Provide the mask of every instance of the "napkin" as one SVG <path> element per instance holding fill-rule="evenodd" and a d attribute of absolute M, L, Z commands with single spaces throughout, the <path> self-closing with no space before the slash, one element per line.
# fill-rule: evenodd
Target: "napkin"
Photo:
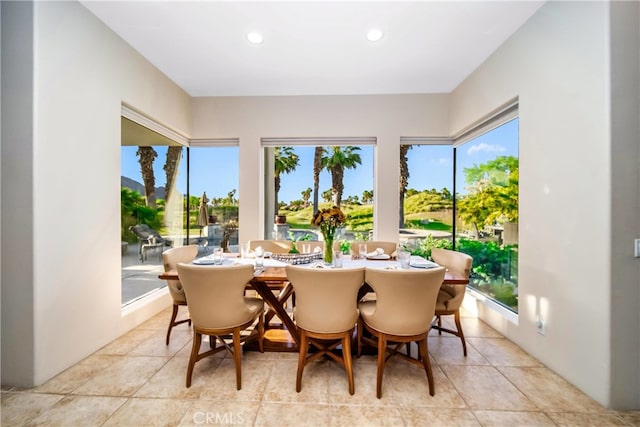
<path fill-rule="evenodd" d="M 378 248 L 373 251 L 368 253 L 367 254 L 368 257 L 373 257 L 375 256 L 384 254 L 384 250 L 382 248 Z"/>
<path fill-rule="evenodd" d="M 434 268 L 439 267 L 439 265 L 431 261 L 425 259 L 419 256 L 411 256 L 410 259 L 410 265 L 411 267 L 422 268 Z"/>
<path fill-rule="evenodd" d="M 327 267 L 323 264 L 325 263 L 317 262 L 315 263 L 313 263 L 308 267 L 313 268 L 325 268 Z"/>

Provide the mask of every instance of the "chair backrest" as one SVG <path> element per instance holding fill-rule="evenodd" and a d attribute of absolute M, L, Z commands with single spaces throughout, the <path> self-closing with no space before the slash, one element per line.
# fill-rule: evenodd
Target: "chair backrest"
<path fill-rule="evenodd" d="M 253 313 L 248 309 L 244 297 L 245 285 L 253 278 L 253 265 L 235 265 L 219 267 L 203 266 L 180 263 L 177 266 L 179 278 L 182 283 L 188 302 L 189 311 L 194 327 L 201 328 L 219 329 L 236 327 L 248 321 L 253 317 Z"/>
<path fill-rule="evenodd" d="M 451 271 L 462 275 L 469 279 L 473 261 L 472 257 L 461 252 L 438 248 L 432 248 L 431 257 L 433 261 Z M 461 306 L 466 290 L 466 286 L 460 285 L 443 285 L 440 290 L 448 295 L 446 305 L 447 309 L 452 310 L 456 310 Z"/>
<path fill-rule="evenodd" d="M 198 251 L 198 245 L 188 245 L 169 249 L 163 252 L 162 256 L 164 271 L 175 270 L 177 269 L 177 264 L 190 262 L 196 258 Z M 168 280 L 168 288 L 175 303 L 185 303 L 186 299 L 183 291 L 181 282 L 178 280 Z"/>
<path fill-rule="evenodd" d="M 431 257 L 434 262 L 442 266 L 446 267 L 449 271 L 464 275 L 467 279 L 469 277 L 473 261 L 472 257 L 461 252 L 438 248 L 432 248 Z"/>
<path fill-rule="evenodd" d="M 367 251 L 370 253 L 374 251 L 379 248 L 383 250 L 386 255 L 394 256 L 397 249 L 397 243 L 389 241 L 354 241 L 351 245 L 351 251 L 352 255 L 359 255 L 359 244 L 363 244 L 363 243 L 367 245 Z"/>
<path fill-rule="evenodd" d="M 320 333 L 335 333 L 347 331 L 355 326 L 359 313 L 357 307 L 357 292 L 364 282 L 364 267 L 335 269 L 322 269 L 290 265 L 286 266 L 287 276 L 294 289 L 296 297 L 295 319 L 298 326 L 308 331 Z"/>
<path fill-rule="evenodd" d="M 365 281 L 372 287 L 376 294 L 376 308 L 371 318 L 366 321 L 376 329 L 385 333 L 403 336 L 425 333 L 429 330 L 435 311 L 437 295 L 444 278 L 445 268 L 439 268 L 415 270 L 395 270 L 367 269 L 365 273 Z"/>
<path fill-rule="evenodd" d="M 320 248 L 320 251 L 323 251 L 325 242 L 323 241 L 297 241 L 296 243 L 296 247 L 301 254 L 303 251 L 303 245 L 307 244 L 310 245 L 311 252 L 314 252 L 316 248 Z"/>
<path fill-rule="evenodd" d="M 249 246 L 251 250 L 255 250 L 256 247 L 261 246 L 265 252 L 266 251 L 274 253 L 288 253 L 292 246 L 293 242 L 286 240 L 249 240 Z"/>

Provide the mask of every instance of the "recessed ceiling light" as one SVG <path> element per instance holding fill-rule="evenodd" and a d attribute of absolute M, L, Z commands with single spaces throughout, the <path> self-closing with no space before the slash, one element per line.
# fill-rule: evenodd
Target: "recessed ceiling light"
<path fill-rule="evenodd" d="M 381 39 L 383 35 L 382 31 L 378 29 L 371 29 L 367 34 L 367 39 L 372 42 L 373 42 L 377 41 Z"/>
<path fill-rule="evenodd" d="M 259 44 L 263 42 L 263 38 L 261 34 L 256 32 L 252 32 L 247 34 L 247 37 L 250 42 L 254 44 Z"/>

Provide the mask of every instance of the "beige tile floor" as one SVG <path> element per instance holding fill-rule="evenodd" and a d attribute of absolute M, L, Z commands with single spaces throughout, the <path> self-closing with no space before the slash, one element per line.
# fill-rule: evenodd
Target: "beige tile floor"
<path fill-rule="evenodd" d="M 205 425 L 308 426 L 625 426 L 640 425 L 640 411 L 618 412 L 605 409 L 479 320 L 468 316 L 463 319 L 463 326 L 468 337 L 468 357 L 464 358 L 457 338 L 431 333 L 429 344 L 435 379 L 436 395 L 429 396 L 425 372 L 403 360 L 392 360 L 385 371 L 382 399 L 375 398 L 376 360 L 371 356 L 364 356 L 354 362 L 355 394 L 349 396 L 344 371 L 331 361 L 320 361 L 305 368 L 301 393 L 295 393 L 297 354 L 245 352 L 242 361 L 242 390 L 236 391 L 233 361 L 222 353 L 197 363 L 191 388 L 185 388 L 185 373 L 191 345 L 191 332 L 187 325 L 175 327 L 169 347 L 164 344 L 165 330 L 170 313 L 166 310 L 39 387 L 26 390 L 2 386 L 1 426 L 162 426 Z"/>

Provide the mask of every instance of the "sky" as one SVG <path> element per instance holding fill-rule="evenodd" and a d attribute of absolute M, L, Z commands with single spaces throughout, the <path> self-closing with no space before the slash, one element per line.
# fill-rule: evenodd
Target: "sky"
<path fill-rule="evenodd" d="M 197 147 L 190 150 L 190 194 L 200 197 L 205 190 L 208 198 L 226 197 L 228 193 L 234 189 L 238 190 L 239 162 L 237 147 Z M 452 176 L 453 150 L 451 146 L 433 145 L 412 146 L 408 153 L 408 159 L 410 175 L 408 188 L 421 190 L 434 188 L 438 190 L 445 188 L 452 190 Z M 464 186 L 464 168 L 484 163 L 499 156 L 518 156 L 518 120 L 515 119 L 457 148 L 457 169 L 459 185 Z M 301 192 L 309 187 L 313 188 L 313 166 L 314 146 L 297 146 L 293 149 L 299 157 L 299 164 L 295 171 L 281 176 L 281 188 L 278 200 L 288 202 L 302 198 Z M 361 199 L 363 190 L 373 190 L 374 145 L 364 145 L 359 152 L 363 163 L 355 169 L 344 170 L 344 199 L 351 195 L 357 195 Z M 122 157 L 121 161 L 122 175 L 142 183 L 140 168 L 136 154 L 137 147 L 122 147 Z M 166 180 L 163 168 L 167 147 L 154 147 L 158 154 L 154 166 L 156 186 L 163 186 Z M 186 159 L 182 160 L 177 185 L 181 192 L 186 193 Z M 324 191 L 332 186 L 329 172 L 323 171 L 320 177 L 320 192 Z M 464 188 L 458 188 L 459 192 L 464 193 Z M 236 197 L 242 197 L 237 190 Z"/>

